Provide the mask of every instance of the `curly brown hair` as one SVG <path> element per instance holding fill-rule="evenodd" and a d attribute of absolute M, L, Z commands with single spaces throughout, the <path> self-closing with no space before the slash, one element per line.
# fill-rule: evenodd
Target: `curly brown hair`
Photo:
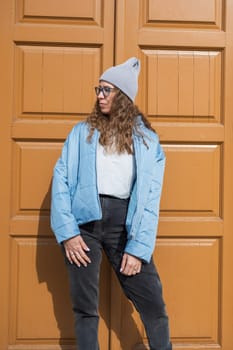
<path fill-rule="evenodd" d="M 117 92 L 113 100 L 111 108 L 111 114 L 107 115 L 102 113 L 99 106 L 98 100 L 97 100 L 91 113 L 87 118 L 87 122 L 89 125 L 89 134 L 86 140 L 90 143 L 95 129 L 97 129 L 100 133 L 100 137 L 99 141 L 101 145 L 105 147 L 105 149 L 110 149 L 113 145 L 116 152 L 120 154 L 126 152 L 129 154 L 133 154 L 132 143 L 132 136 L 134 132 L 138 134 L 143 139 L 143 143 L 147 146 L 144 136 L 137 122 L 137 117 L 140 115 L 143 122 L 146 127 L 154 132 L 155 132 L 149 121 L 139 109 L 121 90 L 117 89 Z"/>

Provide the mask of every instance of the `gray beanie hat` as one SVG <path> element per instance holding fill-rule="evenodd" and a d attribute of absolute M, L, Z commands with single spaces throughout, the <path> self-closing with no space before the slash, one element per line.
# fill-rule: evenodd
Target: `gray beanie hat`
<path fill-rule="evenodd" d="M 107 82 L 112 84 L 118 88 L 133 101 L 134 101 L 135 98 L 137 94 L 138 88 L 138 77 L 140 70 L 140 62 L 137 58 L 133 57 L 119 65 L 115 66 L 114 66 L 106 70 L 101 76 L 99 80 L 103 80 Z"/>

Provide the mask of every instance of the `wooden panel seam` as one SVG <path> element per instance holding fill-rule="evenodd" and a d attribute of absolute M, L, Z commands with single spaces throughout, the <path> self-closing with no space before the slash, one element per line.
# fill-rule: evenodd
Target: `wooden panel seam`
<path fill-rule="evenodd" d="M 14 33 L 13 38 L 15 43 L 39 42 L 40 43 L 71 43 L 76 44 L 78 41 L 79 45 L 81 44 L 87 44 L 100 45 L 104 43 L 104 29 L 100 27 L 94 26 L 77 26 L 73 25 L 67 26 L 61 25 L 51 26 L 47 25 L 42 26 L 35 24 L 32 27 L 24 24 L 18 23 L 14 25 Z"/>
<path fill-rule="evenodd" d="M 205 124 L 199 123 L 195 124 L 187 123 L 165 123 L 157 122 L 153 120 L 152 124 L 155 128 L 162 142 L 168 141 L 171 142 L 186 142 L 190 141 L 195 142 L 224 142 L 224 126 L 221 124 Z M 72 127 L 79 121 L 83 120 L 83 117 L 74 115 L 75 120 L 65 120 L 57 121 L 59 120 L 34 121 L 30 120 L 24 121 L 17 121 L 12 124 L 11 131 L 12 129 L 11 135 L 13 139 L 61 139 L 63 140 Z"/>
<path fill-rule="evenodd" d="M 208 42 L 208 48 L 225 48 L 226 44 L 225 32 L 221 31 L 218 32 L 214 31 L 187 31 L 180 31 L 172 29 L 170 30 L 146 29 L 143 28 L 138 30 L 138 44 L 141 48 L 154 47 L 189 47 L 202 48 L 206 48 Z"/>

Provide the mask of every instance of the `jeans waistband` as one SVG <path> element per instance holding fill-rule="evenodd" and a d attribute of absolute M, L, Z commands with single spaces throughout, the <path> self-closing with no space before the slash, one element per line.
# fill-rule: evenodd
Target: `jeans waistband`
<path fill-rule="evenodd" d="M 121 198 L 105 194 L 99 194 L 99 197 L 102 198 L 106 198 L 115 200 L 124 201 L 129 201 L 129 198 Z"/>

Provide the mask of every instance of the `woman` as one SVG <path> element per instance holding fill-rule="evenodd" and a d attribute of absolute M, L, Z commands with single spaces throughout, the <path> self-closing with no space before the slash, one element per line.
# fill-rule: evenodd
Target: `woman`
<path fill-rule="evenodd" d="M 75 317 L 75 331 L 79 350 L 98 350 L 98 306 L 99 274 L 102 250 L 104 250 L 117 276 L 125 294 L 134 304 L 140 315 L 146 331 L 150 348 L 154 350 L 171 350 L 168 321 L 162 294 L 161 283 L 152 258 L 156 235 L 165 159 L 157 135 L 146 118 L 133 103 L 138 89 L 139 60 L 133 57 L 120 65 L 112 67 L 103 73 L 99 80 L 99 86 L 95 88 L 97 100 L 92 112 L 85 122 L 78 123 L 70 133 L 63 147 L 62 154 L 55 167 L 52 190 L 51 225 L 58 242 L 62 244 L 69 276 L 72 304 Z"/>

